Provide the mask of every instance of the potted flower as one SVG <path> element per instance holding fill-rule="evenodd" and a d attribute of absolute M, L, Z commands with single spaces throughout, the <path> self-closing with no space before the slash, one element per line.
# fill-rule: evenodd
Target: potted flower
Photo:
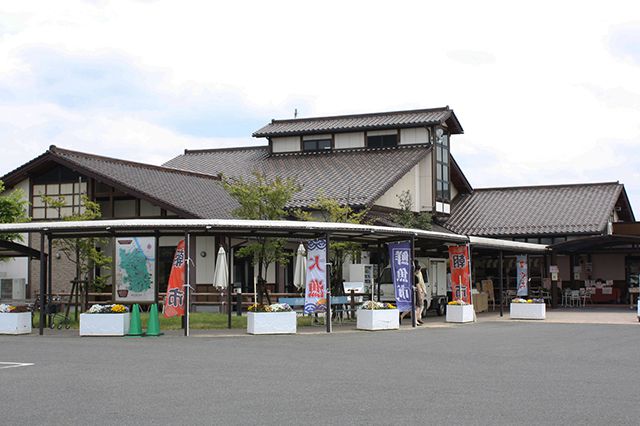
<path fill-rule="evenodd" d="M 295 334 L 297 330 L 297 318 L 296 313 L 287 303 L 278 303 L 269 305 L 255 304 L 249 307 L 247 326 L 247 332 L 250 334 Z"/>
<path fill-rule="evenodd" d="M 530 299 L 516 298 L 511 301 L 510 308 L 510 319 L 529 319 L 544 320 L 546 317 L 546 307 L 544 299 Z"/>
<path fill-rule="evenodd" d="M 378 330 L 399 329 L 399 311 L 393 304 L 373 301 L 364 302 L 357 311 L 357 329 L 368 330 L 373 331 Z"/>
<path fill-rule="evenodd" d="M 474 309 L 472 304 L 469 304 L 462 300 L 458 299 L 453 301 L 448 302 L 446 316 L 446 321 L 449 322 L 461 323 L 472 322 L 474 321 Z"/>
<path fill-rule="evenodd" d="M 108 305 L 94 304 L 88 311 L 80 315 L 80 336 L 124 336 L 129 332 L 130 316 L 128 307 L 121 304 L 114 304 Z"/>
<path fill-rule="evenodd" d="M 31 312 L 27 306 L 18 306 L 6 304 L 0 304 L 0 334 L 29 334 L 32 330 Z"/>

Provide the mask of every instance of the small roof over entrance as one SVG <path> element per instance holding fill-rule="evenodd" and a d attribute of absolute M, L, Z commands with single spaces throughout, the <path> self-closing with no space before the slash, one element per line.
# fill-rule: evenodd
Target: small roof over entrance
<path fill-rule="evenodd" d="M 40 259 L 40 251 L 34 249 L 12 241 L 0 240 L 0 258 L 25 257 L 36 259 Z"/>

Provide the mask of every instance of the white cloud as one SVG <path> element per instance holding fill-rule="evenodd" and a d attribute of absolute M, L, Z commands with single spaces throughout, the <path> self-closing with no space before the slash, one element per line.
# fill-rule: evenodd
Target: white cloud
<path fill-rule="evenodd" d="M 249 135 L 272 118 L 292 117 L 295 107 L 305 116 L 451 105 L 461 121 L 466 133 L 453 139 L 453 153 L 474 186 L 620 180 L 626 184 L 632 202 L 640 213 L 640 188 L 636 187 L 640 131 L 637 113 L 640 88 L 637 42 L 638 25 L 628 20 L 640 12 L 637 2 L 612 1 L 603 8 L 600 2 L 546 1 L 531 3 L 468 0 L 444 2 L 367 2 L 365 14 L 361 2 L 328 1 L 312 4 L 297 1 L 271 2 L 142 2 L 9 2 L 4 5 L 0 25 L 0 145 L 15 147 L 3 161 L 1 174 L 40 154 L 49 144 L 159 163 L 187 148 L 207 147 L 217 143 L 260 143 Z"/>

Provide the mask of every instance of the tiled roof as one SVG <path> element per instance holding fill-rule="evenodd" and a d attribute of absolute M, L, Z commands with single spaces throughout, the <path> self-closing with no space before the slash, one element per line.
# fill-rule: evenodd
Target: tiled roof
<path fill-rule="evenodd" d="M 607 183 L 477 189 L 470 194 L 458 197 L 451 207 L 452 214 L 445 223 L 446 227 L 457 233 L 468 235 L 489 236 L 501 236 L 571 234 L 599 234 L 605 229 L 610 215 L 623 190 L 623 185 L 615 182 Z"/>
<path fill-rule="evenodd" d="M 457 134 L 463 133 L 463 130 L 453 111 L 448 106 L 442 108 L 363 114 L 293 119 L 287 120 L 275 120 L 253 133 L 253 137 L 269 137 L 298 135 L 318 133 L 372 130 L 426 126 L 446 123 L 452 133 Z"/>
<path fill-rule="evenodd" d="M 248 178 L 255 169 L 269 177 L 294 178 L 304 188 L 295 195 L 289 207 L 306 207 L 316 200 L 319 192 L 323 191 L 326 196 L 337 199 L 341 203 L 348 203 L 355 206 L 368 206 L 381 196 L 425 156 L 432 148 L 428 146 L 412 146 L 412 147 L 373 149 L 360 149 L 346 150 L 327 153 L 301 153 L 286 155 L 269 156 L 268 147 L 223 149 L 217 150 L 189 151 L 167 162 L 165 166 L 215 175 L 221 173 L 229 177 L 239 177 Z"/>
<path fill-rule="evenodd" d="M 232 218 L 231 211 L 238 205 L 226 192 L 217 177 L 200 173 L 196 173 L 106 157 L 98 156 L 80 152 L 67 150 L 53 146 L 47 151 L 48 157 L 42 157 L 58 162 L 83 174 L 116 187 L 125 192 L 147 199 L 151 202 L 164 208 L 187 217 L 200 218 Z"/>

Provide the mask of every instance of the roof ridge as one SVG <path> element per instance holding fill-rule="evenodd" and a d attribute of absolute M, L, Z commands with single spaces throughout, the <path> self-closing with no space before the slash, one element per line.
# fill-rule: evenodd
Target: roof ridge
<path fill-rule="evenodd" d="M 55 155 L 62 155 L 66 154 L 83 156 L 99 160 L 124 164 L 136 167 L 142 167 L 155 170 L 172 173 L 176 173 L 186 175 L 211 179 L 217 181 L 221 180 L 219 176 L 189 170 L 185 169 L 181 169 L 138 162 L 93 154 L 56 147 L 54 144 L 49 147 L 49 152 Z"/>
<path fill-rule="evenodd" d="M 183 155 L 186 155 L 213 152 L 228 151 L 254 150 L 262 149 L 270 147 L 268 145 L 260 145 L 256 146 L 244 146 L 238 147 L 216 148 L 211 148 L 199 149 L 191 150 L 185 149 Z"/>
<path fill-rule="evenodd" d="M 571 187 L 582 186 L 591 186 L 614 185 L 624 185 L 617 181 L 610 181 L 608 182 L 592 182 L 584 183 L 562 184 L 556 184 L 534 185 L 514 186 L 498 187 L 494 187 L 474 188 L 472 192 L 481 191 L 504 190 L 536 189 L 549 188 Z"/>
<path fill-rule="evenodd" d="M 322 116 L 302 118 L 271 120 L 271 124 L 280 123 L 298 122 L 312 120 L 320 120 L 345 119 L 376 116 L 379 115 L 395 115 L 415 113 L 434 112 L 439 112 L 450 111 L 448 104 L 444 107 L 406 110 L 387 111 L 371 113 L 351 114 L 328 116 Z"/>

